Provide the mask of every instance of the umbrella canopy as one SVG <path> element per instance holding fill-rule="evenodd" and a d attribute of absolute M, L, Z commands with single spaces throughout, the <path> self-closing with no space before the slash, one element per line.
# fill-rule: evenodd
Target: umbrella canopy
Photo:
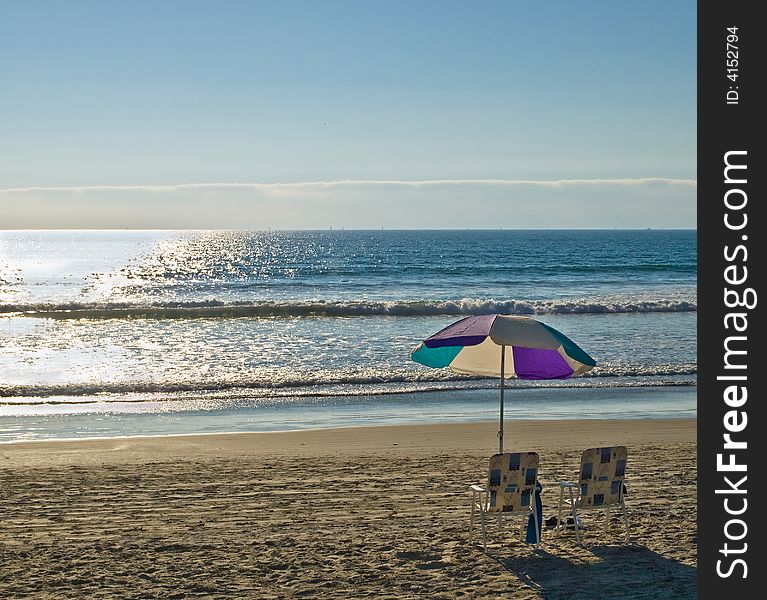
<path fill-rule="evenodd" d="M 454 372 L 501 378 L 501 401 L 499 438 L 500 452 L 503 453 L 503 413 L 504 379 L 512 377 L 530 380 L 561 379 L 583 374 L 597 365 L 593 358 L 558 330 L 529 317 L 492 314 L 467 317 L 450 325 L 423 341 L 411 354 L 412 360 L 429 367 L 437 368 L 448 367 Z"/>

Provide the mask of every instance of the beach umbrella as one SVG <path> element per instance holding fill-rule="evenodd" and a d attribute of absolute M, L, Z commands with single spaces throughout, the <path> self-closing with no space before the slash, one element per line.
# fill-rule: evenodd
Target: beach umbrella
<path fill-rule="evenodd" d="M 530 380 L 562 379 L 583 374 L 593 368 L 597 363 L 588 354 L 561 332 L 531 317 L 491 314 L 466 317 L 450 325 L 424 340 L 410 355 L 413 360 L 428 367 L 437 368 L 447 367 L 454 372 L 500 378 L 499 453 L 503 453 L 504 392 L 506 378 L 516 378 Z"/>

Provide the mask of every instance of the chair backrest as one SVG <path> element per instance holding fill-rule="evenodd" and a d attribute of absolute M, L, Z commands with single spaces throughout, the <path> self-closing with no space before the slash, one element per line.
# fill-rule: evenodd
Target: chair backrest
<path fill-rule="evenodd" d="M 494 454 L 490 459 L 488 486 L 489 498 L 487 512 L 512 512 L 528 510 L 534 497 L 534 491 L 536 483 L 539 463 L 539 455 L 534 452 Z"/>
<path fill-rule="evenodd" d="M 615 447 L 593 448 L 584 451 L 581 461 L 579 481 L 580 487 L 581 505 L 585 507 L 594 507 L 605 506 L 620 503 L 622 498 L 627 459 L 627 449 L 624 445 Z"/>

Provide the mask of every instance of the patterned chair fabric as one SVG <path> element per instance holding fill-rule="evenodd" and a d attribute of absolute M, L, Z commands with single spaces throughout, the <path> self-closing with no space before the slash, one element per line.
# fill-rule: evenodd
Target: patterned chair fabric
<path fill-rule="evenodd" d="M 486 511 L 491 513 L 529 511 L 533 500 L 539 463 L 539 455 L 534 452 L 495 454 L 490 459 L 488 489 L 489 497 Z"/>
<path fill-rule="evenodd" d="M 580 499 L 577 506 L 588 508 L 620 504 L 623 496 L 624 481 L 627 459 L 627 449 L 624 445 L 614 447 L 594 448 L 584 451 L 581 461 L 579 484 L 580 488 Z"/>

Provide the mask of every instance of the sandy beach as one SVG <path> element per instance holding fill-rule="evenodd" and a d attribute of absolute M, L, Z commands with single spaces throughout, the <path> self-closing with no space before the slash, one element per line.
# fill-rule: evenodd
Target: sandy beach
<path fill-rule="evenodd" d="M 629 448 L 627 504 L 632 526 L 632 544 L 624 546 L 617 517 L 609 534 L 603 534 L 601 513 L 586 513 L 585 546 L 578 547 L 571 532 L 559 538 L 545 527 L 540 551 L 520 542 L 514 529 L 492 530 L 488 555 L 467 543 L 468 484 L 486 479 L 487 460 L 495 448 L 496 423 L 374 427 L 310 431 L 0 444 L 0 598 L 283 598 L 306 597 L 351 598 L 693 598 L 696 578 L 696 421 L 692 419 L 512 421 L 507 432 L 507 449 L 539 451 L 544 520 L 555 514 L 559 480 L 575 478 L 582 449 L 621 443 Z M 668 460 L 665 466 L 657 464 L 659 454 Z"/>

